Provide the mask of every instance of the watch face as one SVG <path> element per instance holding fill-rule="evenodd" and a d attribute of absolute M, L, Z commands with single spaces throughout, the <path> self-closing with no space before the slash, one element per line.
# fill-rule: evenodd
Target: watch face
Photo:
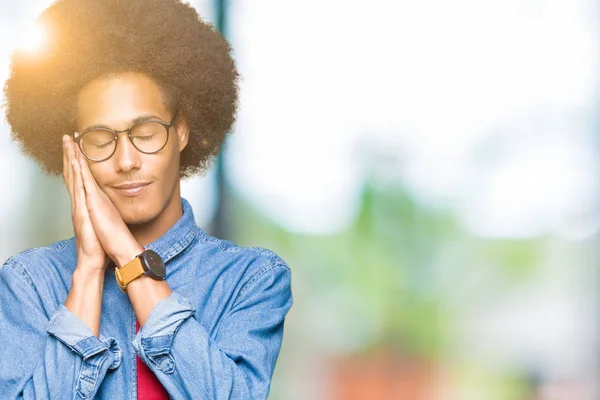
<path fill-rule="evenodd" d="M 147 250 L 142 253 L 145 261 L 145 267 L 147 275 L 155 279 L 163 279 L 166 275 L 166 267 L 164 263 L 158 254 L 152 250 Z"/>

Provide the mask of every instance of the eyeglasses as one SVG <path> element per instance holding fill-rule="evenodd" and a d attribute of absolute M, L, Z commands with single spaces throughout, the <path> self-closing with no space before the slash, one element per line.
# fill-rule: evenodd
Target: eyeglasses
<path fill-rule="evenodd" d="M 177 114 L 176 112 L 171 121 L 167 122 L 152 120 L 139 122 L 125 130 L 117 131 L 106 128 L 94 128 L 74 138 L 84 156 L 91 161 L 104 161 L 110 158 L 116 151 L 118 139 L 117 133 L 126 132 L 130 141 L 137 150 L 143 153 L 148 154 L 156 153 L 163 149 L 168 141 L 169 131 L 172 126 Z"/>

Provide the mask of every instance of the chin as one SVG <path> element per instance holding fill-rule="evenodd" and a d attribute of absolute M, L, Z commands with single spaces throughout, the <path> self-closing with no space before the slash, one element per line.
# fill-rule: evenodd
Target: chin
<path fill-rule="evenodd" d="M 155 218 L 157 213 L 152 212 L 150 207 L 144 206 L 140 207 L 140 204 L 135 201 L 133 202 L 126 202 L 114 203 L 122 218 L 126 225 L 137 225 L 144 224 L 151 221 Z"/>
<path fill-rule="evenodd" d="M 146 218 L 138 216 L 129 217 L 125 215 L 122 214 L 123 220 L 124 221 L 126 225 L 141 225 L 151 221 L 154 218 L 150 217 L 146 217 Z"/>

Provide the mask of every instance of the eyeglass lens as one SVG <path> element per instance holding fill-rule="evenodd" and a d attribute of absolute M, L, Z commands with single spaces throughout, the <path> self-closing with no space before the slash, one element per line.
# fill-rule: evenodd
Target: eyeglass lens
<path fill-rule="evenodd" d="M 140 151 L 146 153 L 153 153 L 159 151 L 166 143 L 168 136 L 168 128 L 160 123 L 154 122 L 145 122 L 134 126 L 131 131 L 131 140 L 134 146 Z M 109 158 L 115 150 L 117 143 L 115 136 L 112 131 L 101 129 L 86 132 L 81 138 L 81 148 L 84 154 L 88 157 L 95 160 L 103 160 Z"/>

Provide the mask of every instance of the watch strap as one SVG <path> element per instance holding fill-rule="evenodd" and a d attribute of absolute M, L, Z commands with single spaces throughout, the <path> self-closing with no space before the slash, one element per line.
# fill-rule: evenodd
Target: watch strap
<path fill-rule="evenodd" d="M 126 292 L 127 285 L 132 281 L 142 276 L 145 272 L 139 257 L 135 257 L 134 259 L 126 264 L 120 268 L 115 268 L 115 273 L 117 281 L 122 291 Z"/>

